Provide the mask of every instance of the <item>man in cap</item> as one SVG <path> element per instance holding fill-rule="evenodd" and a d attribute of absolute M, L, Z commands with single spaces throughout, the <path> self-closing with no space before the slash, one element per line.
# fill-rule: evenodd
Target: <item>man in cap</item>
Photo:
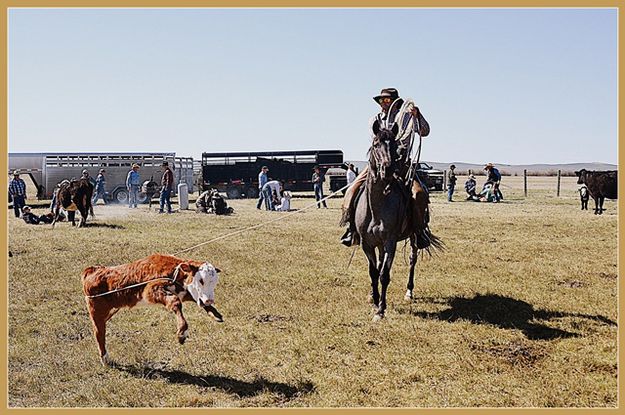
<path fill-rule="evenodd" d="M 22 209 L 25 205 L 26 195 L 26 185 L 23 179 L 20 178 L 20 173 L 17 169 L 13 173 L 13 179 L 9 183 L 9 193 L 13 201 L 13 205 L 15 217 L 19 218 Z"/>
<path fill-rule="evenodd" d="M 258 209 L 260 209 L 264 199 L 264 194 L 262 190 L 264 186 L 268 181 L 268 177 L 267 173 L 269 169 L 268 168 L 267 166 L 262 166 L 261 170 L 258 176 L 258 182 L 259 196 L 256 207 Z"/>
<path fill-rule="evenodd" d="M 139 165 L 135 163 L 132 166 L 132 167 L 127 176 L 126 185 L 128 190 L 129 198 L 129 208 L 137 208 L 137 199 L 141 184 L 139 172 Z"/>
<path fill-rule="evenodd" d="M 374 101 L 380 105 L 380 112 L 371 118 L 369 124 L 372 139 L 375 135 L 373 127 L 376 122 L 381 126 L 385 125 L 389 129 L 398 124 L 398 133 L 396 137 L 398 141 L 398 155 L 401 163 L 407 163 L 414 133 L 418 132 L 421 137 L 429 135 L 430 127 L 417 106 L 408 106 L 407 111 L 401 111 L 405 101 L 400 97 L 396 88 L 384 88 L 378 96 L 373 97 Z M 347 224 L 348 228 L 340 240 L 347 247 L 359 242 L 353 239 L 355 235 L 354 212 L 355 208 L 354 201 L 360 187 L 364 182 L 368 173 L 368 166 L 361 171 L 350 187 L 346 191 L 342 207 L 343 213 L 341 224 Z M 412 197 L 416 200 L 421 193 L 428 192 L 421 185 L 419 181 L 415 180 L 412 186 Z M 423 241 L 418 237 L 419 248 L 428 246 L 429 241 Z M 419 213 L 414 211 L 415 215 L 426 217 L 425 212 Z M 401 119 L 396 119 L 401 114 Z"/>
<path fill-rule="evenodd" d="M 473 174 L 470 174 L 467 180 L 464 185 L 465 190 L 467 193 L 467 200 L 479 201 L 479 198 L 476 193 L 476 187 L 477 185 L 475 177 Z"/>
<path fill-rule="evenodd" d="M 319 202 L 321 199 L 321 203 L 317 203 L 317 207 L 320 208 L 323 202 L 323 207 L 327 209 L 327 205 L 324 199 L 323 190 L 323 183 L 325 180 L 323 175 L 321 174 L 319 166 L 314 166 L 313 171 L 312 179 L 313 187 L 314 192 L 316 201 Z"/>
<path fill-rule="evenodd" d="M 456 166 L 453 164 L 449 165 L 449 170 L 447 174 L 447 181 L 448 193 L 447 198 L 448 202 L 452 202 L 452 195 L 453 195 L 457 178 L 455 174 L 455 170 Z"/>
<path fill-rule="evenodd" d="M 164 170 L 161 181 L 161 186 L 162 186 L 160 198 L 160 206 L 159 213 L 164 213 L 164 206 L 167 205 L 167 213 L 170 214 L 172 213 L 171 203 L 170 196 L 171 198 L 171 193 L 174 187 L 174 178 L 172 170 L 170 169 L 167 160 L 162 163 Z"/>
<path fill-rule="evenodd" d="M 105 190 L 106 179 L 105 176 L 105 169 L 100 169 L 99 173 L 95 181 L 95 187 L 94 196 L 92 202 L 95 206 L 100 197 L 106 205 Z"/>

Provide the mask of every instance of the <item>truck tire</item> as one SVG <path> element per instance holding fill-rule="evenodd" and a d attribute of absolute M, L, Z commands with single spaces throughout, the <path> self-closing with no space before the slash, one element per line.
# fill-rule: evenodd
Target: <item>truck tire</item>
<path fill-rule="evenodd" d="M 129 199 L 129 194 L 126 188 L 121 188 L 116 190 L 115 190 L 113 194 L 113 200 L 115 203 L 126 204 L 128 203 Z"/>
<path fill-rule="evenodd" d="M 226 194 L 229 200 L 230 199 L 237 199 L 241 197 L 241 190 L 237 187 L 231 187 L 226 190 Z"/>
<path fill-rule="evenodd" d="M 246 189 L 246 196 L 247 198 L 251 198 L 253 199 L 258 197 L 259 196 L 259 192 L 257 187 L 256 187 L 251 186 Z"/>

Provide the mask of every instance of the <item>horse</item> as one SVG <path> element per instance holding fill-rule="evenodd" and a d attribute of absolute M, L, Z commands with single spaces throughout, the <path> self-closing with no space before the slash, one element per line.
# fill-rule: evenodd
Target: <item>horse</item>
<path fill-rule="evenodd" d="M 402 178 L 407 174 L 407 168 L 400 161 L 397 153 L 398 145 L 395 139 L 397 132 L 397 124 L 391 129 L 381 128 L 377 122 L 372 126 L 375 136 L 369 152 L 369 169 L 365 185 L 356 203 L 355 218 L 356 232 L 360 239 L 363 251 L 368 259 L 371 288 L 370 300 L 378 308 L 373 319 L 377 321 L 383 318 L 386 310 L 386 294 L 390 279 L 390 274 L 398 242 L 409 238 L 411 250 L 409 275 L 405 300 L 412 300 L 414 284 L 414 272 L 418 255 L 420 249 L 443 248 L 440 239 L 431 234 L 428 227 L 428 212 L 429 196 L 419 181 L 413 179 L 409 186 L 405 185 Z M 417 195 L 413 200 L 411 189 Z M 381 285 L 381 294 L 378 288 L 378 281 Z M 376 248 L 380 254 L 376 259 Z"/>
<path fill-rule="evenodd" d="M 86 178 L 71 181 L 67 180 L 61 182 L 57 191 L 55 200 L 52 208 L 54 216 L 52 223 L 53 228 L 60 215 L 60 211 L 61 207 L 68 211 L 68 213 L 72 213 L 78 210 L 81 215 L 79 222 L 78 227 L 83 227 L 86 223 L 88 215 L 94 216 L 92 204 L 92 198 L 94 187 L 92 183 Z M 72 226 L 75 226 L 74 215 L 68 215 L 68 220 L 72 222 Z"/>

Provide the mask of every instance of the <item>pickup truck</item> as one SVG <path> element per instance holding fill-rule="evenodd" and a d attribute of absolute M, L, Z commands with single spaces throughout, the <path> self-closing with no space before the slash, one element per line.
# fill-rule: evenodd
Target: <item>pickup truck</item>
<path fill-rule="evenodd" d="M 436 169 L 424 162 L 419 162 L 416 167 L 416 172 L 419 177 L 427 186 L 429 190 L 433 190 L 442 191 L 444 182 L 444 172 Z"/>

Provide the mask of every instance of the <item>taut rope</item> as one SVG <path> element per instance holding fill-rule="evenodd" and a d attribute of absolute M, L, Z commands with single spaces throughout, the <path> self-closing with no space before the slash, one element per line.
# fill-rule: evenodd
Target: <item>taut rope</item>
<path fill-rule="evenodd" d="M 178 251 L 172 255 L 176 255 L 187 252 L 204 245 L 242 233 L 246 231 L 259 228 L 278 221 L 286 219 L 286 218 L 311 208 L 320 203 L 332 197 L 343 190 L 348 188 L 351 184 L 348 184 L 339 189 L 320 200 L 315 202 L 300 209 L 286 214 L 274 219 L 252 226 L 235 231 L 212 239 L 179 251 Z"/>

